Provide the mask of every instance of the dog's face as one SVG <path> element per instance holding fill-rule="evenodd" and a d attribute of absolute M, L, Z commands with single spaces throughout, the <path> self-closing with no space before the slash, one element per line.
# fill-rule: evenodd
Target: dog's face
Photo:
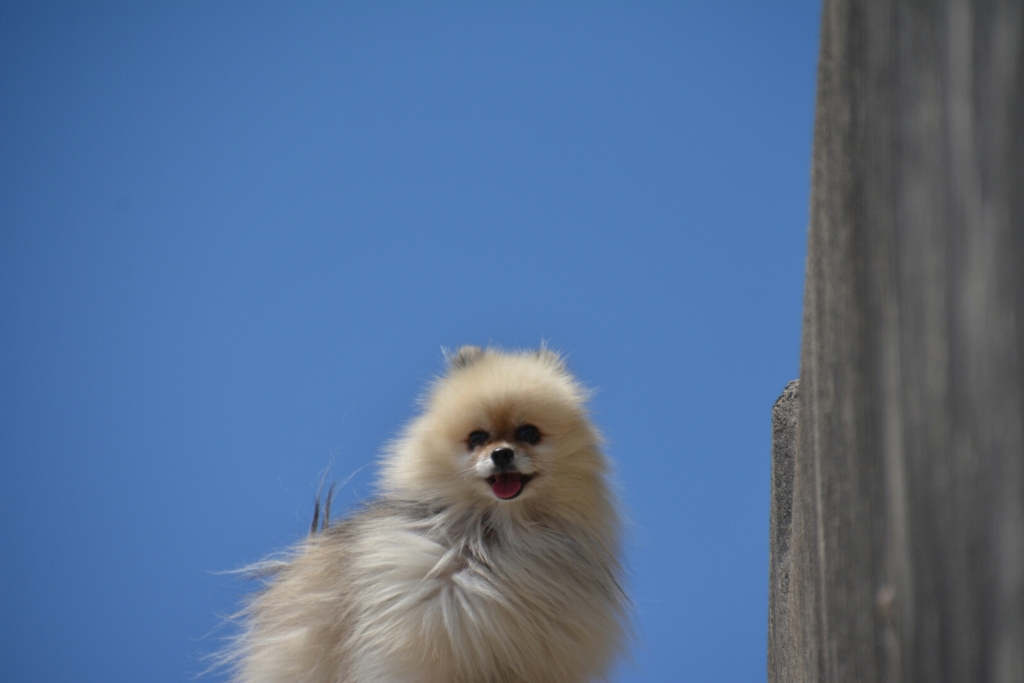
<path fill-rule="evenodd" d="M 385 487 L 418 500 L 486 506 L 524 506 L 536 509 L 587 508 L 590 497 L 604 494 L 602 477 L 607 466 L 598 449 L 599 437 L 588 421 L 585 410 L 586 391 L 570 376 L 560 358 L 552 352 L 510 353 L 468 347 L 451 358 L 448 373 L 435 384 L 425 403 L 425 412 L 410 425 L 403 437 L 393 445 L 385 466 Z"/>
<path fill-rule="evenodd" d="M 468 436 L 466 441 L 477 475 L 489 485 L 493 494 L 499 499 L 510 500 L 518 497 L 536 474 L 530 452 L 531 448 L 539 447 L 545 437 L 536 425 L 526 423 L 516 426 L 505 420 L 495 419 L 489 429 L 474 429 Z"/>

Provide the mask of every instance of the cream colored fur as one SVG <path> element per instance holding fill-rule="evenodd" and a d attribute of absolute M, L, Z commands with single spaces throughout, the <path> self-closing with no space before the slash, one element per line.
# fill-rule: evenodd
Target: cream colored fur
<path fill-rule="evenodd" d="M 607 484 L 608 466 L 585 411 L 586 393 L 553 352 L 513 353 L 465 347 L 450 359 L 448 373 L 434 384 L 420 413 L 385 453 L 379 497 L 359 511 L 302 542 L 288 560 L 276 564 L 267 587 L 253 598 L 244 613 L 245 627 L 232 652 L 237 683 L 569 683 L 603 680 L 623 645 L 627 601 L 622 591 L 616 502 Z M 500 500 L 486 479 L 493 471 L 492 453 L 495 447 L 511 447 L 517 472 L 531 476 L 516 499 Z M 535 444 L 516 442 L 517 426 L 536 425 L 543 437 Z M 488 444 L 473 449 L 466 438 L 477 429 L 490 434 Z"/>

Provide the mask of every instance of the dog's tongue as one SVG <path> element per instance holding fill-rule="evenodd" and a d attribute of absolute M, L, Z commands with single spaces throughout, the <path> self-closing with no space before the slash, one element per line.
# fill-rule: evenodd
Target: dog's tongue
<path fill-rule="evenodd" d="M 496 475 L 495 481 L 492 485 L 492 491 L 498 498 L 507 499 L 514 497 L 522 489 L 521 475 L 517 473 L 504 473 Z"/>

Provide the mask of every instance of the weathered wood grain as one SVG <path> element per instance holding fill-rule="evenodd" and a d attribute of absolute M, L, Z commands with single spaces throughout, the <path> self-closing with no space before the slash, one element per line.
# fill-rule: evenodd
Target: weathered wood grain
<path fill-rule="evenodd" d="M 769 621 L 768 629 L 769 647 L 768 652 L 770 677 L 775 680 L 787 670 L 790 665 L 787 659 L 791 654 L 792 648 L 789 642 L 792 630 L 789 607 L 790 587 L 790 546 L 793 494 L 794 457 L 796 434 L 799 380 L 794 380 L 788 384 L 772 409 L 772 491 L 770 517 Z"/>
<path fill-rule="evenodd" d="M 788 583 L 772 579 L 772 590 L 789 587 L 784 600 L 772 596 L 769 679 L 775 683 L 834 682 L 1024 683 L 1024 2 L 892 2 L 827 0 L 823 14 L 813 159 L 811 212 L 788 553 Z"/>

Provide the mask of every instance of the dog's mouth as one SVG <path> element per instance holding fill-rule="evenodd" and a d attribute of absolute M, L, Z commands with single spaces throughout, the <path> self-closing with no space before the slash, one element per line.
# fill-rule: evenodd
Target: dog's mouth
<path fill-rule="evenodd" d="M 533 475 L 527 475 L 517 472 L 499 472 L 487 478 L 486 480 L 495 496 L 503 500 L 510 500 L 519 496 L 522 492 L 526 485 L 533 477 Z"/>

